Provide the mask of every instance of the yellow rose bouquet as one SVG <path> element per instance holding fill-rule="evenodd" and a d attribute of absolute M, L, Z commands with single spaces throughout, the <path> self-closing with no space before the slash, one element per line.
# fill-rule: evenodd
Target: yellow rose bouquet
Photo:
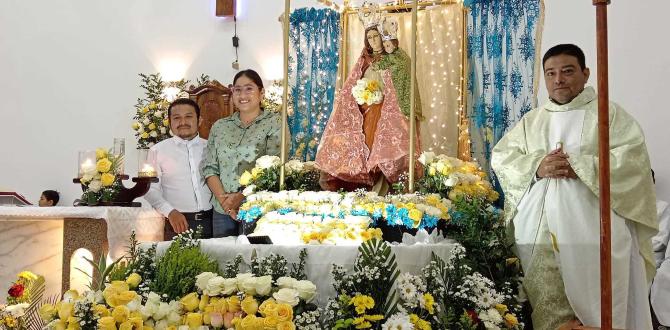
<path fill-rule="evenodd" d="M 102 202 L 113 202 L 121 188 L 121 182 L 116 177 L 123 162 L 123 156 L 114 155 L 108 150 L 99 147 L 96 151 L 96 163 L 82 168 L 83 174 L 80 180 L 84 190 L 81 200 L 88 205 L 96 205 Z"/>

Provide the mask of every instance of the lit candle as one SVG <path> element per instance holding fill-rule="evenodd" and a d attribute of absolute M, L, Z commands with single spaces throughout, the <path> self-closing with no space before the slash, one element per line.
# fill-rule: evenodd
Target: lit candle
<path fill-rule="evenodd" d="M 154 168 L 150 165 L 148 164 L 144 164 L 141 170 L 138 174 L 139 177 L 156 177 L 156 172 Z"/>
<path fill-rule="evenodd" d="M 84 162 L 80 164 L 79 177 L 81 177 L 88 172 L 89 172 L 94 169 L 95 166 L 92 160 L 93 159 L 87 158 Z"/>

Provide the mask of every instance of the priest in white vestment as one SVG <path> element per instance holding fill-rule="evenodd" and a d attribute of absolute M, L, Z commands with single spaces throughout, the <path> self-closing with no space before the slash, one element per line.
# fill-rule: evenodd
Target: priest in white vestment
<path fill-rule="evenodd" d="M 533 309 L 532 318 L 535 329 L 557 329 L 578 324 L 600 327 L 599 208 L 597 106 L 597 95 L 592 87 L 585 87 L 589 74 L 582 51 L 575 45 L 565 44 L 552 47 L 543 58 L 544 75 L 550 100 L 542 106 L 529 112 L 494 146 L 491 163 L 505 193 L 505 212 L 525 274 L 523 286 Z M 647 151 L 643 134 L 637 122 L 618 105 L 611 103 L 609 107 L 612 227 L 613 328 L 644 330 L 652 328 L 648 294 L 655 267 L 651 252 L 651 238 L 657 231 L 655 196 Z"/>

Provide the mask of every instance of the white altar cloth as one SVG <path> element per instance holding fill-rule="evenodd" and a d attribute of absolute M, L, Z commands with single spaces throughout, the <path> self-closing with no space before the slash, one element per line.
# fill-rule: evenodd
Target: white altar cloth
<path fill-rule="evenodd" d="M 10 284 L 15 280 L 16 274 L 23 270 L 30 270 L 45 276 L 47 283 L 47 293 L 60 293 L 62 265 L 63 235 L 63 218 L 78 218 L 105 219 L 107 224 L 107 234 L 111 258 L 117 258 L 124 254 L 130 234 L 134 229 L 139 241 L 162 241 L 163 234 L 164 218 L 151 208 L 105 207 L 34 207 L 0 206 L 0 292 L 6 292 Z"/>
<path fill-rule="evenodd" d="M 201 248 L 203 252 L 211 256 L 219 262 L 220 267 L 240 254 L 243 258 L 245 265 L 240 266 L 240 272 L 248 272 L 254 252 L 259 257 L 265 257 L 272 253 L 285 257 L 288 263 L 297 263 L 299 259 L 299 253 L 303 248 L 307 250 L 307 256 L 305 270 L 307 276 L 317 287 L 316 305 L 325 306 L 328 298 L 334 296 L 333 279 L 331 272 L 333 263 L 342 266 L 348 270 L 353 270 L 354 263 L 358 253 L 358 246 L 310 245 L 255 245 L 236 242 L 236 237 L 220 238 L 201 240 Z M 392 245 L 392 250 L 396 257 L 399 271 L 420 274 L 422 268 L 426 266 L 431 259 L 431 251 L 445 260 L 451 255 L 454 244 L 452 240 L 447 240 L 437 244 Z M 160 256 L 168 248 L 169 242 L 158 243 L 157 252 Z"/>

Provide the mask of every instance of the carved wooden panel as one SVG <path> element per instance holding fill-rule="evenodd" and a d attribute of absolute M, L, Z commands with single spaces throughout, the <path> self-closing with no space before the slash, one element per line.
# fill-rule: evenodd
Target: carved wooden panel
<path fill-rule="evenodd" d="M 199 133 L 202 138 L 207 139 L 212 125 L 219 119 L 230 116 L 234 110 L 231 98 L 232 91 L 215 80 L 200 86 L 193 86 L 187 91 L 191 99 L 197 102 L 201 110 L 200 116 L 202 120 L 199 130 Z"/>

